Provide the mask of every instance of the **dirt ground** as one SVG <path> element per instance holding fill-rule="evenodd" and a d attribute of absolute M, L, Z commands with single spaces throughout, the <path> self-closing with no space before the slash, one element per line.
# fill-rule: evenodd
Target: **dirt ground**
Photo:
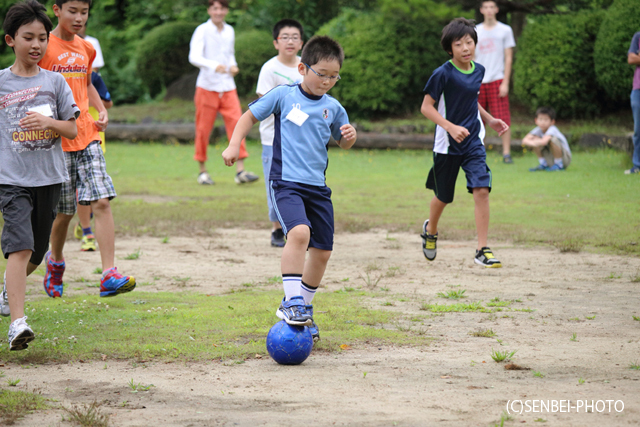
<path fill-rule="evenodd" d="M 519 300 L 512 308 L 532 308 L 533 312 L 513 311 L 497 313 L 450 313 L 429 317 L 422 326 L 434 340 L 428 347 L 355 347 L 339 353 L 313 353 L 301 366 L 279 366 L 267 357 L 242 363 L 150 363 L 135 366 L 130 362 L 110 361 L 105 371 L 103 362 L 41 365 L 27 370 L 13 363 L 3 368 L 9 376 L 22 378 L 17 389 L 39 388 L 45 396 L 67 406 L 98 401 L 115 426 L 252 426 L 256 425 L 457 426 L 493 426 L 512 400 L 510 410 L 519 412 L 504 425 L 617 426 L 640 425 L 640 370 L 629 369 L 632 363 L 640 364 L 640 322 L 632 318 L 639 317 L 640 259 L 587 253 L 561 253 L 554 248 L 517 246 L 506 242 L 491 245 L 504 269 L 484 269 L 473 263 L 474 241 L 439 241 L 438 258 L 429 264 L 421 254 L 419 235 L 376 231 L 358 234 L 338 234 L 321 292 L 341 289 L 347 276 L 351 286 L 367 286 L 361 277 L 395 271 L 396 275 L 383 275 L 378 285 L 398 297 L 388 309 L 425 315 L 419 308 L 426 302 L 446 304 L 456 302 L 435 297 L 439 291 L 466 289 L 467 301 Z M 169 244 L 160 244 L 160 238 L 119 238 L 115 244 L 120 269 L 137 277 L 139 284 L 157 277 L 154 286 L 140 286 L 139 290 L 181 290 L 172 278 L 189 276 L 190 291 L 218 294 L 245 283 L 279 275 L 279 249 L 269 247 L 268 232 L 255 230 L 222 229 L 210 237 L 171 237 Z M 66 276 L 89 276 L 97 265 L 97 254 L 73 251 L 78 242 L 68 242 Z M 17 426 L 49 426 L 66 425 L 58 408 L 26 416 Z M 492 349 L 518 351 L 512 361 L 531 370 L 505 370 L 505 363 L 495 363 L 490 356 Z M 131 393 L 126 384 L 132 377 L 143 383 L 156 385 L 148 392 Z M 469 332 L 491 329 L 497 334 L 494 338 L 473 337 Z M 139 248 L 142 256 L 133 262 L 122 259 Z M 41 286 L 35 279 L 28 286 L 36 291 Z M 66 292 L 88 292 L 85 288 Z M 577 342 L 569 339 L 577 333 Z"/>

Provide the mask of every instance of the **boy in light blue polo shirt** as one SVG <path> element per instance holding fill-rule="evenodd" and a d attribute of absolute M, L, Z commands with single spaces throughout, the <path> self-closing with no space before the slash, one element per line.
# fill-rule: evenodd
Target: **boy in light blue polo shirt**
<path fill-rule="evenodd" d="M 339 73 L 344 57 L 343 50 L 337 42 L 327 36 L 316 36 L 311 39 L 303 49 L 298 70 L 303 77 L 302 84 L 278 86 L 250 105 L 237 124 L 228 147 L 222 154 L 226 166 L 232 166 L 239 157 L 240 143 L 247 135 L 254 124 L 274 114 L 273 160 L 270 173 L 271 197 L 278 219 L 287 238 L 281 261 L 283 284 L 285 295 L 276 315 L 291 325 L 309 326 L 315 342 L 319 339 L 318 329 L 313 319 L 313 308 L 311 303 L 325 271 L 333 246 L 334 222 L 330 188 L 326 187 L 325 174 L 328 164 L 328 145 L 332 136 L 341 148 L 348 149 L 355 143 L 357 136 L 356 130 L 350 125 L 346 111 L 337 100 L 326 94 L 340 78 Z M 307 249 L 310 256 L 305 260 Z"/>

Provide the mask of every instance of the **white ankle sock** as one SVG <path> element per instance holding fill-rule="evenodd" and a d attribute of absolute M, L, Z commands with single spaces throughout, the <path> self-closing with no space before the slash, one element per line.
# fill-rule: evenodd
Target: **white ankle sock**
<path fill-rule="evenodd" d="M 314 288 L 303 282 L 301 282 L 300 289 L 300 295 L 302 295 L 305 301 L 305 304 L 310 305 L 314 297 L 318 287 Z"/>
<path fill-rule="evenodd" d="M 283 286 L 285 294 L 285 301 L 289 301 L 292 297 L 296 296 L 300 296 L 301 286 L 301 274 L 282 274 Z"/>

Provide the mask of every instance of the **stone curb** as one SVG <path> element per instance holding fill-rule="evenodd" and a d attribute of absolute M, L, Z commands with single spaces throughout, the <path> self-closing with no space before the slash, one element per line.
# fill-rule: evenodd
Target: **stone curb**
<path fill-rule="evenodd" d="M 110 123 L 106 133 L 107 141 L 166 141 L 180 143 L 189 143 L 195 139 L 195 124 L 189 123 L 168 124 L 164 123 L 132 124 Z M 407 133 L 385 133 L 359 132 L 357 144 L 353 148 L 368 149 L 422 149 L 429 150 L 433 148 L 434 138 L 432 134 Z M 632 135 L 610 137 L 603 134 L 582 134 L 578 142 L 578 146 L 585 148 L 609 147 L 632 154 L 633 150 Z M 502 140 L 498 137 L 494 136 L 484 139 L 487 150 L 502 151 Z M 214 128 L 210 141 L 214 142 L 225 135 L 224 125 Z M 514 139 L 511 143 L 511 151 L 522 151 L 521 140 Z M 259 139 L 258 127 L 254 127 L 248 136 L 253 139 Z"/>

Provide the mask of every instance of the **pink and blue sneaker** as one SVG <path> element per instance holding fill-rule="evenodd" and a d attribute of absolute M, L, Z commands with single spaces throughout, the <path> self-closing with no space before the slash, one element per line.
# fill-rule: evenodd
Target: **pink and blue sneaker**
<path fill-rule="evenodd" d="M 65 270 L 65 264 L 64 260 L 59 262 L 53 261 L 51 258 L 51 251 L 46 253 L 45 258 L 46 271 L 43 284 L 46 292 L 51 298 L 61 297 L 63 293 L 63 282 L 62 278 Z"/>
<path fill-rule="evenodd" d="M 124 276 L 119 273 L 116 266 L 104 271 L 101 281 L 100 290 L 100 297 L 108 297 L 132 291 L 136 285 L 135 278 L 130 276 Z"/>

